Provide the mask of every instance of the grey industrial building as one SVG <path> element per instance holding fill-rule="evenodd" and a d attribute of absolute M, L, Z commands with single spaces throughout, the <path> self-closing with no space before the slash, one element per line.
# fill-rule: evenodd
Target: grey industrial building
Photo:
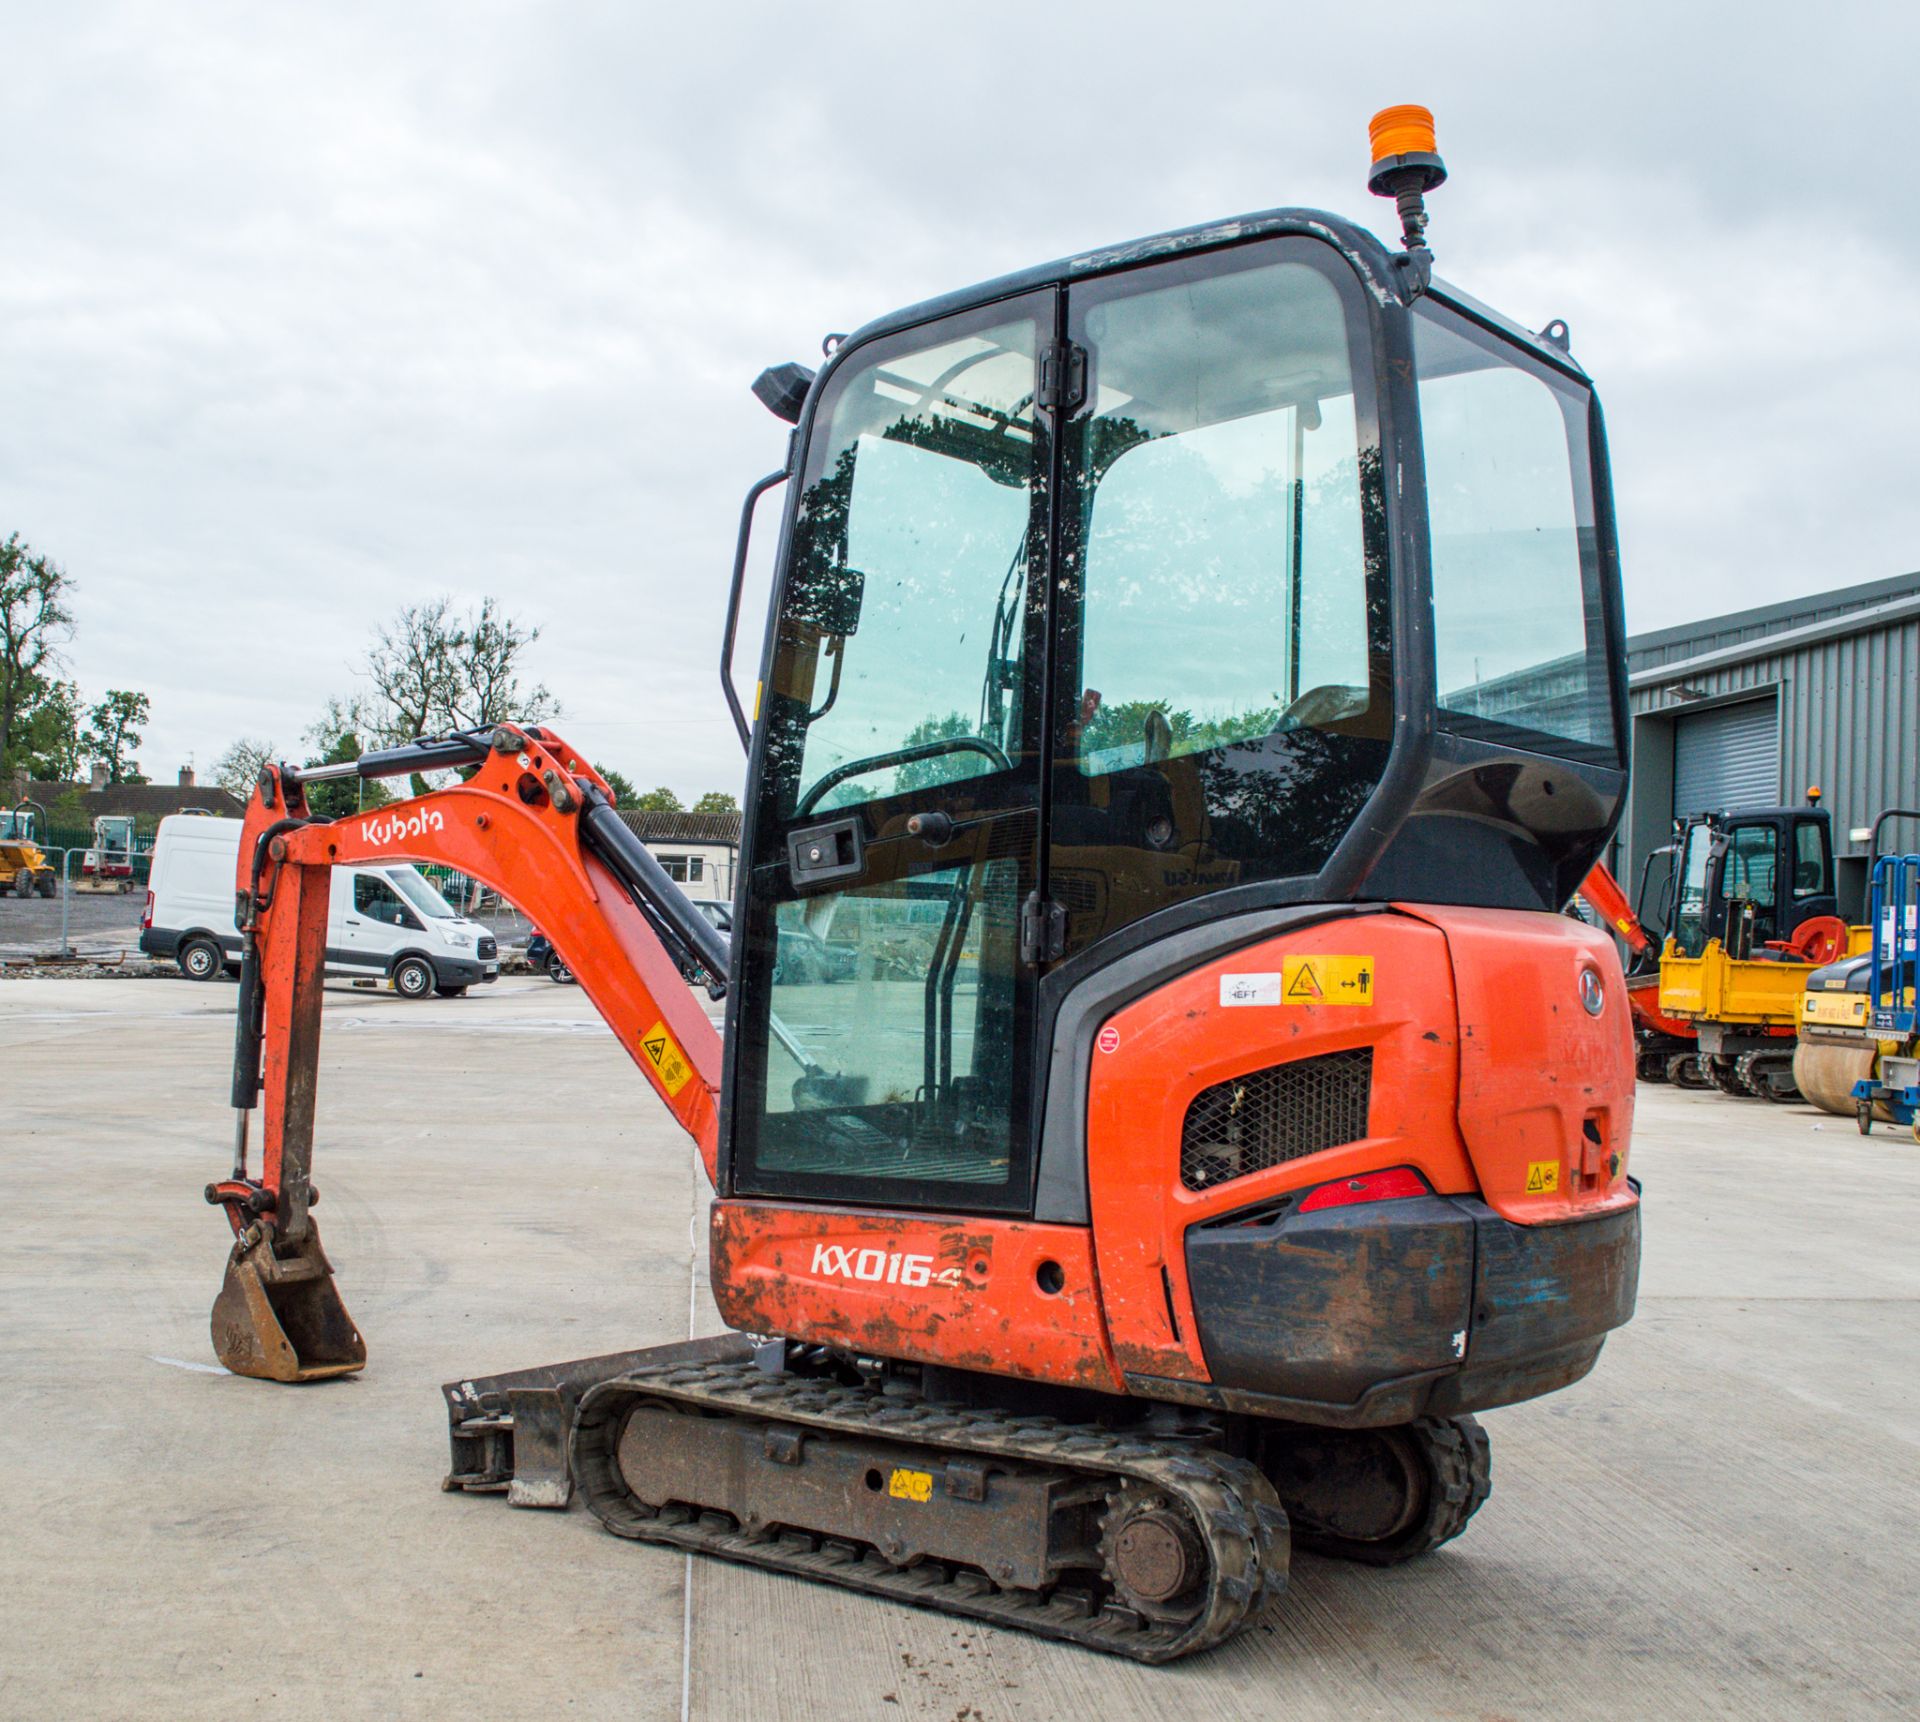
<path fill-rule="evenodd" d="M 1858 917 L 1866 883 L 1866 843 L 1853 838 L 1887 805 L 1920 806 L 1920 571 L 1635 636 L 1628 641 L 1634 767 L 1620 875 L 1632 890 L 1645 856 L 1665 842 L 1674 816 L 1745 806 L 1797 803 L 1815 785 L 1832 812 L 1842 913 Z M 1917 834 L 1905 827 L 1895 839 L 1910 848 Z"/>

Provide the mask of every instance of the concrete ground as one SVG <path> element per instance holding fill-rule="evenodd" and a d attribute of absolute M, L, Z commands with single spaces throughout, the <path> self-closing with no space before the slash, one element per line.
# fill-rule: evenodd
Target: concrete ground
<path fill-rule="evenodd" d="M 235 1379 L 212 1366 L 205 1324 L 228 1234 L 199 1191 L 227 1166 L 231 991 L 182 983 L 37 979 L 0 985 L 0 1367 L 9 1390 L 0 1468 L 11 1481 L 0 1551 L 0 1716 L 921 1718 L 936 1722 L 1058 1718 L 1898 1716 L 1920 1712 L 1920 1257 L 1914 1250 L 1920 1147 L 1802 1109 L 1645 1088 L 1632 1163 L 1647 1185 L 1641 1311 L 1580 1386 L 1491 1416 L 1496 1492 L 1464 1539 L 1430 1559 L 1387 1574 L 1299 1556 L 1289 1593 L 1267 1624 L 1208 1656 L 1158 1671 L 764 1574 L 618 1542 L 585 1515 L 515 1511 L 493 1498 L 444 1495 L 443 1380 L 713 1331 L 698 1250 L 705 1193 L 694 1158 L 575 991 L 528 978 L 425 1005 L 343 990 L 328 1004 L 317 1172 L 325 1241 L 373 1359 L 362 1378 L 295 1390 Z"/>

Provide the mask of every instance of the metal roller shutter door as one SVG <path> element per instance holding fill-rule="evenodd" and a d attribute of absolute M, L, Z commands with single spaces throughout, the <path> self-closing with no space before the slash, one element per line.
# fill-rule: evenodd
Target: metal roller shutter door
<path fill-rule="evenodd" d="M 1776 699 L 1770 696 L 1700 712 L 1680 719 L 1676 725 L 1674 767 L 1674 815 L 1678 817 L 1737 808 L 1776 805 L 1780 803 L 1780 767 Z"/>

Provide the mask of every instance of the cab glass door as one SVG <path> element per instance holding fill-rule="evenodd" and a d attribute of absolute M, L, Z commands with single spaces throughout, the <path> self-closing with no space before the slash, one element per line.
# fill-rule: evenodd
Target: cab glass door
<path fill-rule="evenodd" d="M 986 1211 L 1027 1207 L 1033 970 L 1020 959 L 1020 907 L 1036 883 L 1038 600 L 1046 554 L 1048 443 L 1034 406 L 1038 353 L 1054 334 L 1055 296 L 1034 293 L 865 345 L 835 369 L 815 415 L 782 586 L 761 724 L 761 783 L 740 955 L 732 1095 L 732 1187 L 738 1192 Z"/>

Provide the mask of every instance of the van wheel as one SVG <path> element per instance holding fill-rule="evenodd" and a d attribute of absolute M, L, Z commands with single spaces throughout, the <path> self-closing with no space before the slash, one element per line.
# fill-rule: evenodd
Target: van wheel
<path fill-rule="evenodd" d="M 192 981 L 209 982 L 222 978 L 225 968 L 224 956 L 216 944 L 207 939 L 195 938 L 187 941 L 179 949 L 176 960 L 184 975 Z"/>
<path fill-rule="evenodd" d="M 410 956 L 397 964 L 392 974 L 392 982 L 395 990 L 400 996 L 410 999 L 425 999 L 434 992 L 435 980 L 431 966 L 425 960 Z"/>

